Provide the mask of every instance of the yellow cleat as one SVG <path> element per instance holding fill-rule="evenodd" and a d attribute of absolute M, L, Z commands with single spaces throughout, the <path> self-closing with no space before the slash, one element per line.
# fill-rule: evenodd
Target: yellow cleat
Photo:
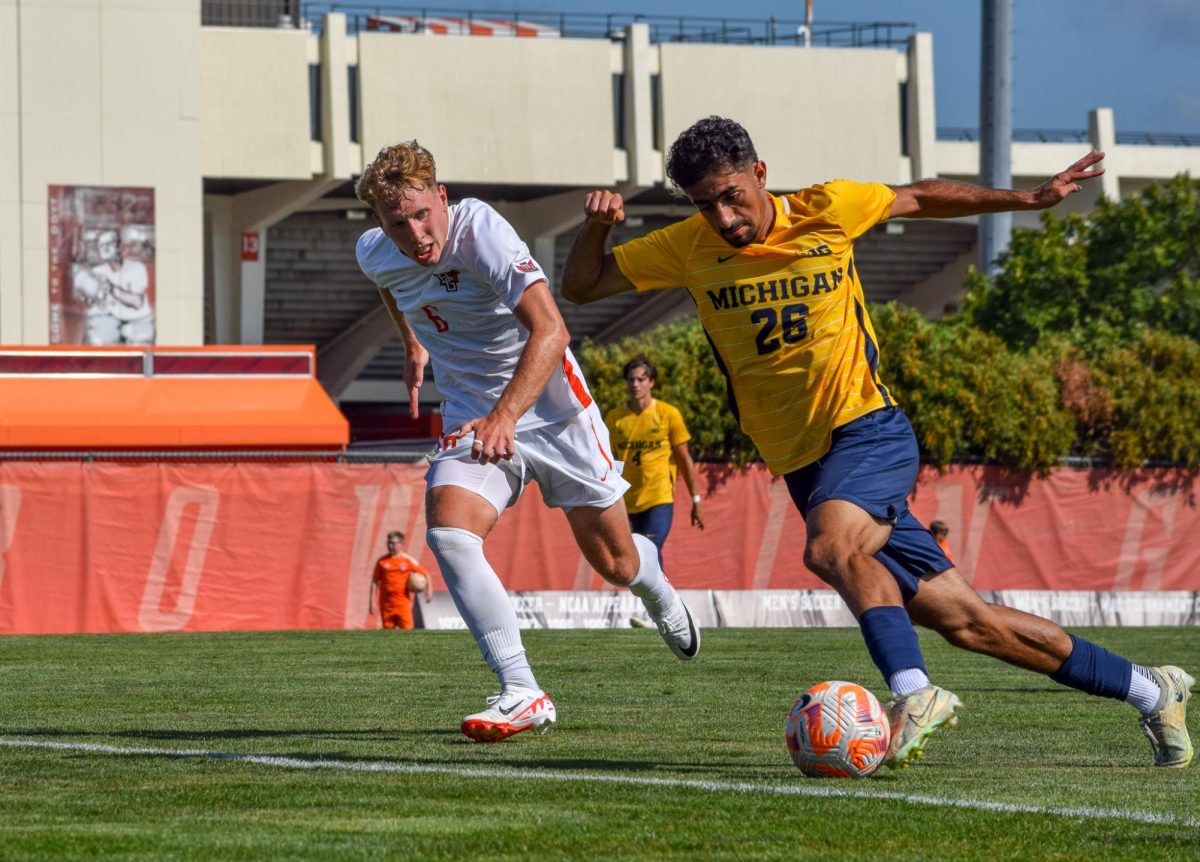
<path fill-rule="evenodd" d="M 889 705 L 889 715 L 891 727 L 891 740 L 884 764 L 894 769 L 905 769 L 911 761 L 921 759 L 924 755 L 924 747 L 929 737 L 942 727 L 954 728 L 957 724 L 957 712 L 962 706 L 960 699 L 951 692 L 932 685 L 910 695 L 893 698 Z"/>
<path fill-rule="evenodd" d="M 1152 745 L 1155 766 L 1179 768 L 1188 766 L 1193 758 L 1193 745 L 1186 727 L 1186 708 L 1195 680 L 1182 669 L 1174 666 L 1164 666 L 1149 669 L 1162 691 L 1159 702 L 1153 711 L 1142 716 L 1140 726 Z"/>

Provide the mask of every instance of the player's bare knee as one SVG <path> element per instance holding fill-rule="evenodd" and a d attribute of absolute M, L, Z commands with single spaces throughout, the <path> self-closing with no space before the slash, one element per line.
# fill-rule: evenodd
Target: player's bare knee
<path fill-rule="evenodd" d="M 849 554 L 838 543 L 814 537 L 806 547 L 804 554 L 804 564 L 823 581 L 835 587 L 844 581 L 849 570 Z"/>
<path fill-rule="evenodd" d="M 627 586 L 636 578 L 639 567 L 639 561 L 636 555 L 631 556 L 612 553 L 605 553 L 601 559 L 593 560 L 589 559 L 589 562 L 599 575 L 608 582 L 618 586 Z"/>
<path fill-rule="evenodd" d="M 995 655 L 1001 651 L 1006 636 L 992 621 L 985 618 L 975 618 L 965 617 L 957 620 L 952 624 L 936 629 L 952 645 L 968 651 L 989 655 Z"/>

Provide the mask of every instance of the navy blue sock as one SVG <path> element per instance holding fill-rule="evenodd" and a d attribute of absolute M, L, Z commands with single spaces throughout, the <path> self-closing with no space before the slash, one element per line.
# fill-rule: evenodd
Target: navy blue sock
<path fill-rule="evenodd" d="M 1056 682 L 1093 695 L 1124 700 L 1129 692 L 1133 667 L 1130 661 L 1091 642 L 1070 634 L 1073 646 L 1072 652 L 1062 665 L 1050 678 Z"/>
<path fill-rule="evenodd" d="M 881 606 L 866 610 L 860 617 L 859 624 L 870 655 L 886 682 L 890 681 L 893 675 L 900 671 L 916 668 L 925 673 L 925 666 L 916 633 L 904 608 L 892 606 Z"/>

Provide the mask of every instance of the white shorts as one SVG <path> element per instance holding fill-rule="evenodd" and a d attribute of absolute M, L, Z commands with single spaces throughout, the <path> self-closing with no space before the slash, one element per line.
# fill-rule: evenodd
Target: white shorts
<path fill-rule="evenodd" d="M 621 476 L 621 464 L 612 456 L 608 432 L 595 402 L 569 420 L 517 433 L 513 459 L 495 464 L 483 464 L 471 459 L 473 433 L 460 438 L 443 437 L 425 476 L 428 488 L 449 485 L 462 487 L 483 497 L 493 504 L 498 515 L 517 501 L 531 480 L 538 483 L 544 501 L 549 507 L 569 510 L 578 507 L 606 508 L 618 501 L 630 486 Z"/>

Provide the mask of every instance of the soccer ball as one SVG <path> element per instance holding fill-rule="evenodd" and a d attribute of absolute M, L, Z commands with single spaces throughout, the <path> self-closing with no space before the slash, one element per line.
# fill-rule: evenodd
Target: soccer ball
<path fill-rule="evenodd" d="M 407 590 L 411 593 L 420 593 L 424 591 L 428 584 L 428 579 L 426 575 L 416 571 L 412 571 L 409 576 L 407 583 Z"/>
<path fill-rule="evenodd" d="M 786 744 L 793 760 L 802 773 L 811 777 L 866 777 L 875 771 L 885 759 L 890 740 L 890 726 L 888 717 L 876 697 L 862 686 L 847 681 L 825 681 L 816 684 L 795 701 L 786 721 Z"/>

